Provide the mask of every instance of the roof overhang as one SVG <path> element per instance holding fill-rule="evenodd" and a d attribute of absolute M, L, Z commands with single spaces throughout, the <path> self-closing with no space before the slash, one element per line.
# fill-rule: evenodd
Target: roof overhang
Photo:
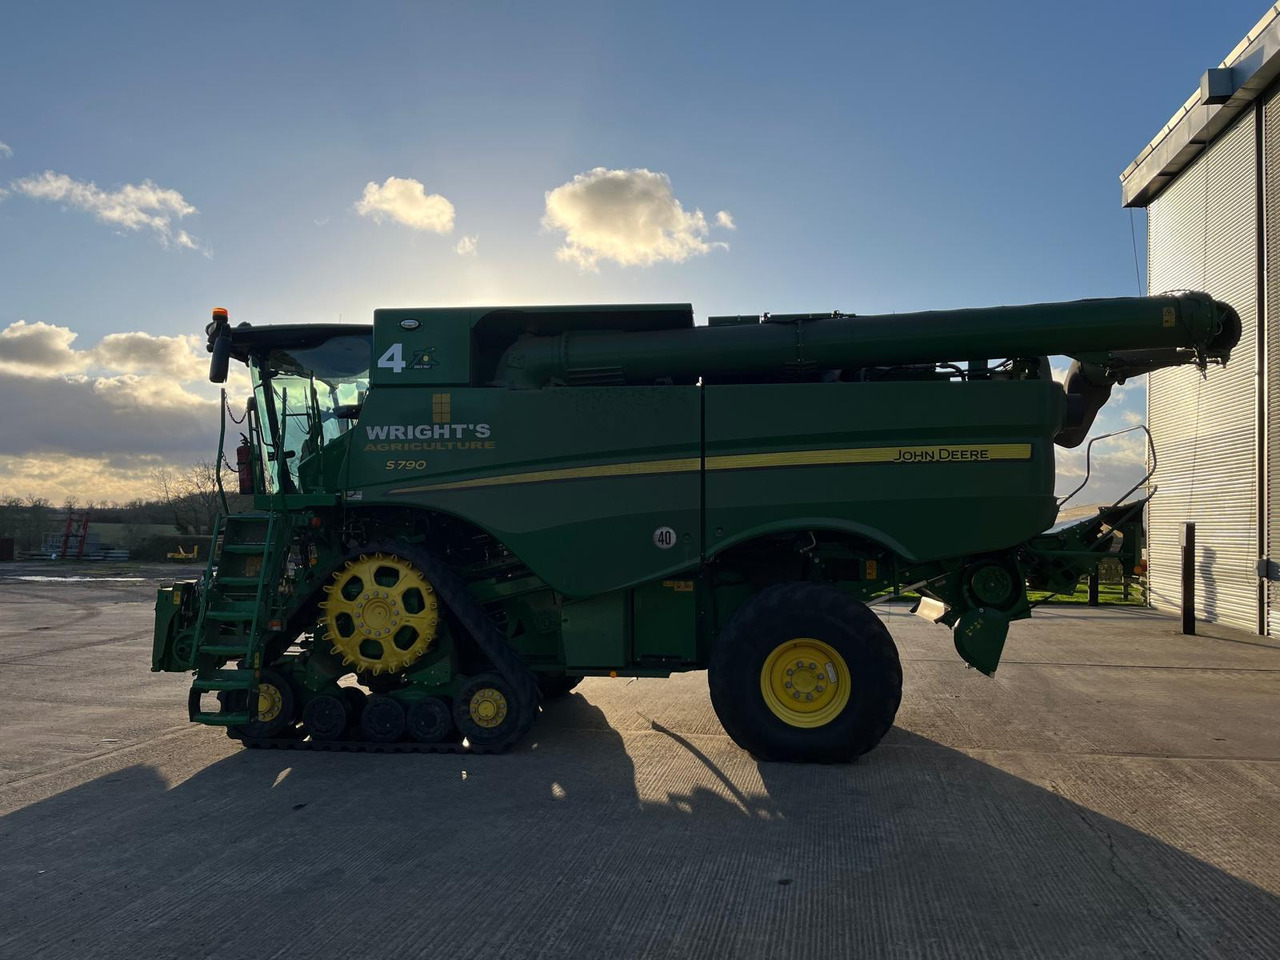
<path fill-rule="evenodd" d="M 1123 206 L 1144 208 L 1210 143 L 1280 75 L 1280 8 L 1279 4 L 1273 6 L 1220 64 L 1202 75 L 1200 87 L 1179 109 L 1120 176 Z"/>

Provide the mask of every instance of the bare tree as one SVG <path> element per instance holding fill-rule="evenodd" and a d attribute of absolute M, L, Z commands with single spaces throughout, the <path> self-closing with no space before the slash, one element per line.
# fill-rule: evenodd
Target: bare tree
<path fill-rule="evenodd" d="M 21 541 L 23 550 L 34 550 L 40 546 L 49 521 L 51 505 L 46 498 L 29 495 L 25 500 L 26 516 L 22 525 Z"/>
<path fill-rule="evenodd" d="M 18 538 L 24 513 L 22 498 L 15 496 L 0 497 L 0 536 Z"/>
<path fill-rule="evenodd" d="M 203 459 L 190 466 L 186 471 L 179 473 L 167 468 L 159 468 L 153 471 L 151 479 L 155 497 L 167 506 L 175 527 L 180 534 L 197 534 L 210 533 L 220 509 L 220 499 L 217 489 L 217 464 Z"/>

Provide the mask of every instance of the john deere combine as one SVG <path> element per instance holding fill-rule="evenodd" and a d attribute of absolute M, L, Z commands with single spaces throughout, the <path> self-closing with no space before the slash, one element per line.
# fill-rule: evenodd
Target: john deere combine
<path fill-rule="evenodd" d="M 889 316 L 793 315 L 719 317 L 695 327 L 689 305 L 377 310 L 372 328 L 336 325 L 232 326 L 221 309 L 208 327 L 212 381 L 225 382 L 231 358 L 248 364 L 254 382 L 238 456 L 240 491 L 254 495 L 255 511 L 221 518 L 203 576 L 159 591 L 152 668 L 194 672 L 189 715 L 251 745 L 390 750 L 501 750 L 534 723 L 541 699 L 566 692 L 585 676 L 656 676 L 707 668 L 713 705 L 730 736 L 761 759 L 846 761 L 872 748 L 893 724 L 903 680 L 894 642 L 867 602 L 911 588 L 924 597 L 919 612 L 952 628 L 959 656 L 988 675 L 997 668 L 1009 622 L 1031 615 L 1026 588 L 1067 592 L 1104 557 L 1140 560 L 1142 502 L 1116 505 L 1075 526 L 1055 530 L 1054 445 L 1079 445 L 1114 383 L 1161 366 L 1225 362 L 1240 333 L 1235 311 L 1201 293 Z M 1049 354 L 1076 359 L 1064 388 L 1050 376 Z"/>

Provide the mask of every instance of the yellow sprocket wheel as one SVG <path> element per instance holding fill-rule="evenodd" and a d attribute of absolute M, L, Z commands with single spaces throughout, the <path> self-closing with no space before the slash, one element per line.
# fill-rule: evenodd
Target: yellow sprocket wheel
<path fill-rule="evenodd" d="M 323 626 L 335 652 L 358 672 L 375 674 L 397 673 L 414 663 L 428 651 L 437 633 L 439 620 L 438 599 L 430 582 L 409 562 L 392 554 L 374 553 L 347 562 L 324 588 L 328 598 L 320 603 Z"/>

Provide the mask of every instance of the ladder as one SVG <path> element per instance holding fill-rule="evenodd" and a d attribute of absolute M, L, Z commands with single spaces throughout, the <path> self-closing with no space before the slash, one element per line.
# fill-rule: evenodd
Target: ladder
<path fill-rule="evenodd" d="M 88 512 L 78 515 L 69 510 L 67 517 L 59 555 L 59 559 L 65 560 L 71 558 L 73 548 L 75 559 L 81 560 L 84 553 L 89 525 L 89 517 Z"/>
<path fill-rule="evenodd" d="M 274 513 L 242 513 L 217 517 L 204 578 L 195 635 L 194 662 L 197 672 L 188 698 L 189 716 L 192 722 L 221 726 L 250 724 L 257 715 L 257 689 L 261 666 L 261 639 L 267 626 L 287 552 L 288 538 L 280 534 L 289 530 L 288 520 Z M 244 691 L 243 704 L 231 709 L 240 697 L 220 697 L 219 711 L 201 710 L 201 696 L 207 693 L 235 693 Z"/>

